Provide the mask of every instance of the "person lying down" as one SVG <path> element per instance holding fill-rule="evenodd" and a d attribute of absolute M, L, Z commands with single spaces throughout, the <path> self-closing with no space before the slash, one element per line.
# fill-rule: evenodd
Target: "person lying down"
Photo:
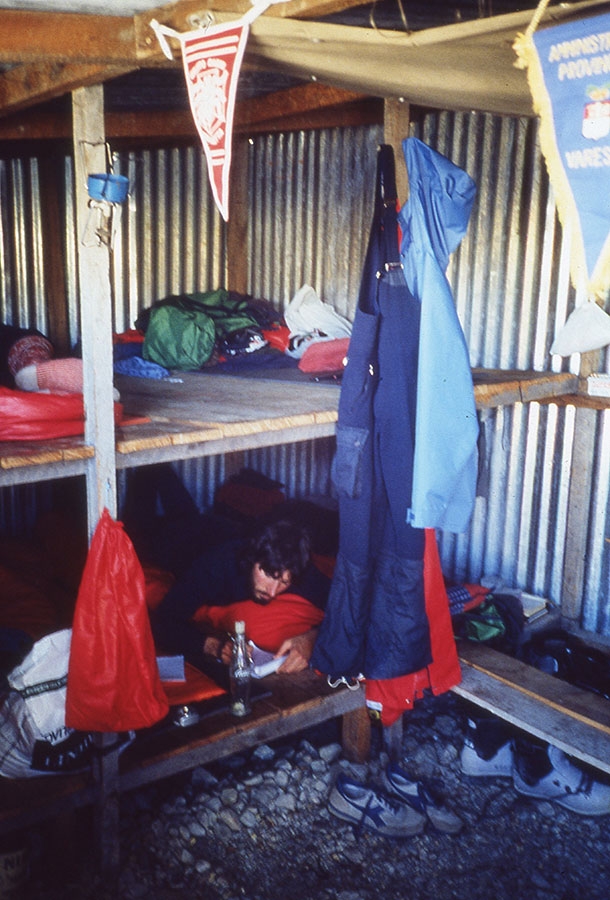
<path fill-rule="evenodd" d="M 277 671 L 281 674 L 295 673 L 308 667 L 319 626 L 324 616 L 331 580 L 312 561 L 310 537 L 306 528 L 290 519 L 259 523 L 249 538 L 232 539 L 201 554 L 184 574 L 175 582 L 156 609 L 151 611 L 151 625 L 158 652 L 183 655 L 187 662 L 218 680 L 220 666 L 226 669 L 231 653 L 231 635 L 236 620 L 245 620 L 247 637 L 262 649 L 286 658 Z"/>

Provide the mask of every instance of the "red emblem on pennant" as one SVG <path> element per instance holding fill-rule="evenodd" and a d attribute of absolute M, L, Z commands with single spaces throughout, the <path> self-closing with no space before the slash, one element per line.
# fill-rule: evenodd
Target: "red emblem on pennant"
<path fill-rule="evenodd" d="M 233 118 L 239 72 L 248 36 L 248 26 L 239 21 L 228 25 L 213 26 L 205 31 L 193 32 L 186 36 L 182 42 L 182 49 L 184 68 L 192 114 L 206 154 L 210 182 L 216 203 L 225 221 L 228 220 L 229 179 L 231 158 Z"/>

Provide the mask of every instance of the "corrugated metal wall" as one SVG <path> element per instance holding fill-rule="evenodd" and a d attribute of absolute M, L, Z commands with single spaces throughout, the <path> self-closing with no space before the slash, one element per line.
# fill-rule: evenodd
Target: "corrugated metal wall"
<path fill-rule="evenodd" d="M 549 344 L 575 302 L 567 274 L 567 251 L 538 149 L 536 121 L 439 112 L 418 119 L 413 132 L 468 171 L 479 186 L 468 234 L 453 258 L 448 272 L 475 367 L 528 369 L 575 368 L 579 359 L 564 361 L 549 356 Z M 372 210 L 376 148 L 383 135 L 377 127 L 255 136 L 249 150 L 250 219 L 247 252 L 249 264 L 248 291 L 285 306 L 302 283 L 309 283 L 342 314 L 353 317 Z M 566 520 L 575 417 L 574 408 L 535 404 L 519 404 L 481 414 L 484 441 L 482 490 L 468 534 L 440 536 L 443 567 L 454 578 L 474 581 L 494 576 L 505 583 L 561 600 Z M 168 293 L 216 287 L 226 282 L 225 228 L 210 199 L 203 153 L 197 147 L 116 155 L 114 169 L 130 176 L 130 197 L 117 223 L 113 256 L 114 320 L 117 331 L 131 327 L 140 309 Z M 3 320 L 47 329 L 37 160 L 0 161 L 0 310 Z M 609 634 L 607 525 L 610 470 L 610 424 L 607 412 L 596 414 L 596 464 L 587 543 L 583 625 L 593 631 Z M 243 462 L 284 483 L 289 496 L 328 493 L 332 440 L 246 452 Z M 71 160 L 65 159 L 67 214 L 65 235 L 71 337 L 78 337 L 76 255 L 73 221 Z M 199 503 L 207 506 L 226 471 L 224 459 L 185 462 L 180 468 Z M 30 518 L 13 496 L 0 502 L 10 521 Z"/>
<path fill-rule="evenodd" d="M 10 160 L 0 159 L 0 322 L 35 328 L 48 333 L 47 309 L 45 302 L 45 285 L 41 252 L 43 231 L 41 222 L 38 161 L 34 159 L 22 159 Z M 0 491 L 0 525 L 9 535 L 30 531 L 35 521 L 36 510 L 50 495 L 49 486 L 24 485 L 14 489 Z"/>
<path fill-rule="evenodd" d="M 34 159 L 2 160 L 0 167 L 0 321 L 47 330 L 45 290 L 42 262 L 42 226 L 41 222 L 38 161 Z"/>
<path fill-rule="evenodd" d="M 251 140 L 249 151 L 249 182 L 251 213 L 248 242 L 249 278 L 248 291 L 255 296 L 271 299 L 282 311 L 304 283 L 313 286 L 321 298 L 351 320 L 356 306 L 362 266 L 372 213 L 377 146 L 383 134 L 379 128 L 354 129 L 348 128 L 259 136 Z M 323 440 L 253 451 L 245 455 L 246 464 L 283 483 L 289 496 L 328 495 L 332 492 L 329 475 L 335 441 Z"/>
<path fill-rule="evenodd" d="M 377 146 L 383 133 L 378 128 L 358 129 L 347 128 L 255 137 L 251 142 L 249 167 L 251 210 L 249 245 L 250 281 L 248 290 L 255 295 L 273 300 L 283 309 L 302 284 L 310 284 L 326 302 L 332 303 L 339 313 L 352 319 L 357 298 L 362 264 L 372 213 Z"/>

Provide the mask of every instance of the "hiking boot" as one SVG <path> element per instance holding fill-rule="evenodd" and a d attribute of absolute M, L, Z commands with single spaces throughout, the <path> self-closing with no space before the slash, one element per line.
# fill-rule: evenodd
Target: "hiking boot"
<path fill-rule="evenodd" d="M 460 757 L 460 764 L 463 773 L 470 776 L 479 777 L 512 777 L 514 765 L 512 745 L 510 741 L 501 747 L 491 757 L 486 758 L 479 753 L 472 742 L 466 738 Z"/>
<path fill-rule="evenodd" d="M 329 796 L 329 810 L 338 817 L 355 825 L 358 834 L 363 828 L 387 837 L 398 838 L 411 837 L 422 832 L 426 820 L 425 816 L 408 805 L 396 802 L 377 791 L 351 779 L 340 774 Z"/>
<path fill-rule="evenodd" d="M 520 765 L 517 756 L 513 779 L 515 790 L 522 795 L 537 799 L 543 799 L 555 802 L 567 809 L 578 814 L 588 816 L 602 816 L 610 813 L 610 785 L 596 780 L 586 771 L 573 764 L 564 752 L 553 746 L 548 747 L 548 759 L 552 769 L 540 778 L 534 781 L 527 779 L 527 774 Z"/>
<path fill-rule="evenodd" d="M 398 797 L 417 811 L 425 814 L 433 828 L 440 832 L 448 834 L 456 834 L 463 828 L 463 822 L 458 816 L 435 799 L 427 788 L 420 782 L 412 780 L 407 773 L 396 764 L 391 763 L 387 766 L 384 776 L 384 784 L 391 794 Z"/>

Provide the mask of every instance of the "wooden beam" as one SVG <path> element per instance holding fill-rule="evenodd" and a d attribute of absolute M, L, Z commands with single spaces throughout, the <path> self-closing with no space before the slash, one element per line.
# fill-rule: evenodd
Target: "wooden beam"
<path fill-rule="evenodd" d="M 81 63 L 90 64 L 96 62 L 106 65 L 136 64 L 135 32 L 133 20 L 129 17 L 81 15 L 72 13 L 44 12 L 35 12 L 19 10 L 1 10 L 0 15 L 0 64 L 38 64 L 46 62 Z"/>
<path fill-rule="evenodd" d="M 180 32 L 194 29 L 204 21 L 206 13 L 211 13 L 216 21 L 239 18 L 252 8 L 251 0 L 196 0 L 177 0 L 177 2 L 160 6 L 135 15 L 134 20 L 135 37 L 138 56 L 141 61 L 160 60 L 162 53 L 158 41 L 150 25 L 153 19 Z M 289 2 L 272 4 L 265 12 L 265 16 L 277 18 L 314 19 L 319 18 L 351 8 L 361 6 L 363 0 L 293 0 Z"/>
<path fill-rule="evenodd" d="M 591 489 L 595 465 L 597 413 L 594 409 L 577 408 L 574 423 L 574 439 L 569 487 L 565 549 L 561 595 L 561 614 L 576 624 L 581 624 L 582 603 L 584 592 L 585 562 L 589 531 Z"/>
<path fill-rule="evenodd" d="M 596 411 L 583 405 L 576 408 L 574 424 L 574 439 L 569 486 L 566 535 L 562 585 L 561 606 L 562 615 L 574 624 L 581 625 L 586 567 L 585 562 L 589 538 L 590 508 L 596 456 L 598 415 Z M 581 354 L 579 374 L 582 386 L 588 375 L 600 369 L 601 351 L 596 350 Z"/>
<path fill-rule="evenodd" d="M 357 763 L 365 763 L 370 758 L 371 746 L 371 720 L 366 706 L 362 706 L 344 714 L 342 718 L 342 742 L 344 754 L 349 761 Z"/>
<path fill-rule="evenodd" d="M 250 134 L 279 132 L 308 131 L 324 128 L 341 127 L 356 127 L 381 124 L 383 119 L 382 102 L 376 98 L 368 98 L 363 101 L 315 110 L 306 110 L 301 114 L 296 114 L 272 120 L 266 120 L 251 124 L 235 123 L 235 132 L 243 131 Z"/>
<path fill-rule="evenodd" d="M 248 251 L 247 244 L 248 222 L 248 139 L 242 135 L 234 135 L 230 176 L 229 217 L 227 225 L 227 257 L 228 261 L 227 284 L 228 288 L 242 294 L 248 293 Z"/>
<path fill-rule="evenodd" d="M 197 135 L 191 112 L 186 110 L 143 110 L 127 112 L 105 113 L 106 137 L 116 139 L 131 138 L 156 139 L 163 140 L 171 137 L 178 140 L 186 138 L 191 139 Z M 0 141 L 14 141 L 61 140 L 71 139 L 71 117 L 67 108 L 64 112 L 53 109 L 43 108 L 34 110 L 28 110 L 0 119 Z"/>
<path fill-rule="evenodd" d="M 365 95 L 355 93 L 315 83 L 301 85 L 237 103 L 235 119 L 235 126 L 245 128 L 270 122 L 276 122 L 294 115 L 302 115 L 311 111 L 319 112 L 323 110 L 366 99 Z"/>
<path fill-rule="evenodd" d="M 462 682 L 451 690 L 459 696 L 499 717 L 520 729 L 558 747 L 565 753 L 610 774 L 610 744 L 608 732 L 607 700 L 576 687 L 482 645 L 460 640 L 458 650 L 462 666 Z"/>
<path fill-rule="evenodd" d="M 68 93 L 77 88 L 101 83 L 133 70 L 133 66 L 124 67 L 108 66 L 102 64 L 68 65 L 58 62 L 44 62 L 37 64 L 19 65 L 0 76 L 0 116 L 4 116 L 50 100 Z"/>
<path fill-rule="evenodd" d="M 42 154 L 39 160 L 41 212 L 42 226 L 45 239 L 42 244 L 48 328 L 48 335 L 54 347 L 56 357 L 70 356 L 72 352 L 70 337 L 68 301 L 65 276 L 66 264 L 63 242 L 63 216 L 62 205 L 65 201 L 65 190 L 64 159 L 57 154 Z"/>
<path fill-rule="evenodd" d="M 234 125 L 234 134 L 282 131 L 307 130 L 318 128 L 381 123 L 383 114 L 382 101 L 323 85 L 317 84 L 298 86 L 289 90 L 236 102 Z M 109 112 L 105 116 L 106 134 L 109 139 L 188 140 L 198 137 L 190 109 L 149 110 Z M 71 124 L 69 112 L 63 113 L 49 109 L 24 110 L 2 118 L 0 101 L 0 141 L 49 139 L 54 140 L 71 139 Z"/>

